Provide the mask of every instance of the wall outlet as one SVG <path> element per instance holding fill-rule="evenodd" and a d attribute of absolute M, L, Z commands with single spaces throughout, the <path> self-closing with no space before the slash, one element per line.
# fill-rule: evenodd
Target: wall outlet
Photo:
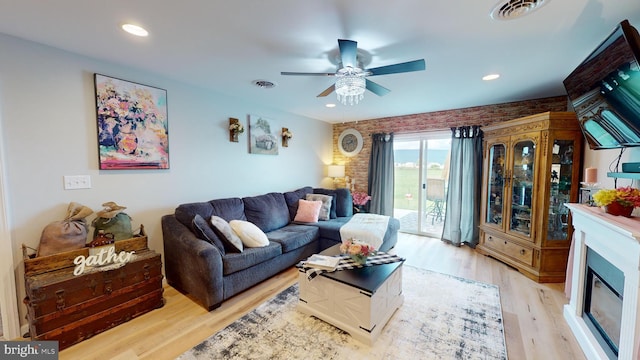
<path fill-rule="evenodd" d="M 79 189 L 86 189 L 91 188 L 91 180 L 90 175 L 75 175 L 71 176 L 64 176 L 64 190 Z"/>

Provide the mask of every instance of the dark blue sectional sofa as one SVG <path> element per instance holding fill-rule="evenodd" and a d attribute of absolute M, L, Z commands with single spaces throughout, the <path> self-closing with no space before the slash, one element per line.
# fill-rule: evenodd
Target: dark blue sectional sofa
<path fill-rule="evenodd" d="M 306 187 L 294 191 L 282 193 L 270 193 L 253 197 L 220 199 L 203 202 L 178 205 L 174 214 L 162 216 L 162 223 L 166 278 L 169 285 L 184 293 L 188 293 L 210 311 L 220 306 L 223 301 L 284 270 L 313 254 L 341 242 L 340 229 L 353 215 L 352 197 L 348 189 L 326 189 Z M 201 221 L 215 215 L 227 220 L 246 220 L 258 226 L 268 237 L 269 245 L 265 247 L 246 248 L 240 253 L 228 251 L 214 232 L 207 229 L 204 236 L 196 220 L 198 216 Z M 296 214 L 299 199 L 304 199 L 308 193 L 318 193 L 333 196 L 330 220 L 309 224 L 297 224 L 292 222 Z M 387 251 L 395 246 L 400 223 L 397 219 L 391 217 L 380 251 Z"/>

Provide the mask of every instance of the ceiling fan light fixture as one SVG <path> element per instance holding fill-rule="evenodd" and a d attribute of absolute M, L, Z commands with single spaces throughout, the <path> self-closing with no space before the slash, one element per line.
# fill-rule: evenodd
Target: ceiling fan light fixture
<path fill-rule="evenodd" d="M 363 99 L 366 88 L 365 72 L 361 68 L 345 67 L 338 70 L 336 74 L 337 79 L 335 85 L 335 89 L 338 101 L 345 105 L 355 105 L 359 103 L 359 101 Z"/>

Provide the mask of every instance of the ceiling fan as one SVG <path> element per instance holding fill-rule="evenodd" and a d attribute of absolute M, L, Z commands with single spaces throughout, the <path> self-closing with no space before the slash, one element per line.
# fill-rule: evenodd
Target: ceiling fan
<path fill-rule="evenodd" d="M 351 105 L 357 104 L 363 97 L 365 89 L 370 91 L 379 96 L 383 96 L 390 92 L 390 90 L 366 78 L 372 76 L 409 72 L 425 70 L 425 63 L 424 59 L 367 69 L 363 69 L 362 63 L 358 59 L 357 41 L 338 39 L 340 58 L 340 63 L 338 69 L 335 73 L 282 72 L 281 75 L 312 76 L 334 76 L 337 78 L 336 82 L 316 97 L 324 97 L 335 91 L 339 101 L 346 105 L 347 103 Z"/>

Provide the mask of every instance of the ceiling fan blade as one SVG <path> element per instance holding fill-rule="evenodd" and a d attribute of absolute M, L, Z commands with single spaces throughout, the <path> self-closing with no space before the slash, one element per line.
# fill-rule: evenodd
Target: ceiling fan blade
<path fill-rule="evenodd" d="M 335 91 L 335 83 L 318 95 L 316 96 L 319 97 L 324 97 L 330 94 Z"/>
<path fill-rule="evenodd" d="M 390 90 L 374 82 L 367 79 L 365 79 L 366 81 L 366 89 L 367 89 L 375 94 L 379 96 L 383 96 L 389 93 L 391 91 Z"/>
<path fill-rule="evenodd" d="M 344 67 L 350 67 L 357 68 L 357 42 L 350 40 L 338 39 L 341 58 L 343 68 Z"/>
<path fill-rule="evenodd" d="M 319 73 L 299 72 L 281 72 L 281 75 L 286 75 L 305 76 L 335 76 L 335 73 Z"/>
<path fill-rule="evenodd" d="M 401 63 L 374 68 L 364 70 L 370 74 L 370 76 L 409 72 L 425 70 L 426 67 L 424 59 L 420 59 L 422 60 L 418 60 Z"/>

